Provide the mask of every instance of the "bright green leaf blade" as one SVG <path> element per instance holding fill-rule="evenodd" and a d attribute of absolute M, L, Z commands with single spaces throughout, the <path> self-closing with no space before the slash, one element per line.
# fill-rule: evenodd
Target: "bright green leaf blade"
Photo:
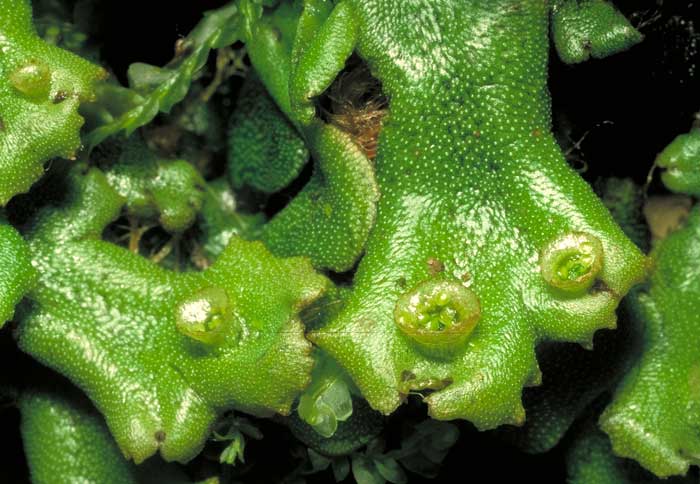
<path fill-rule="evenodd" d="M 124 459 L 99 414 L 85 399 L 77 394 L 69 395 L 64 393 L 34 390 L 23 392 L 19 402 L 22 418 L 21 429 L 32 480 L 36 484 L 56 482 L 57 477 L 64 482 L 99 482 L 107 484 L 114 483 L 137 483 L 135 466 Z"/>
<path fill-rule="evenodd" d="M 343 68 L 356 47 L 357 23 L 350 2 L 340 2 L 334 3 L 323 0 L 307 0 L 301 13 L 292 50 L 292 60 L 289 84 L 289 90 L 292 116 L 296 122 L 305 127 L 310 125 L 316 117 L 317 110 L 313 100 L 322 94 L 332 83 L 336 76 Z"/>
<path fill-rule="evenodd" d="M 268 10 L 264 16 L 256 17 L 245 15 L 250 27 L 245 40 L 247 53 L 269 92 L 282 112 L 291 119 L 291 110 L 289 94 L 289 83 L 291 64 L 292 47 L 296 36 L 298 21 L 302 8 L 302 1 L 280 2 L 274 10 Z"/>

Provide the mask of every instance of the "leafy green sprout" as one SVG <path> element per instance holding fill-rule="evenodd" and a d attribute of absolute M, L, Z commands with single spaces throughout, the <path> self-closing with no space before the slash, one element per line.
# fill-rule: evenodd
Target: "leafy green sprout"
<path fill-rule="evenodd" d="M 218 426 L 218 429 L 213 431 L 213 440 L 217 442 L 230 442 L 221 452 L 219 458 L 219 463 L 235 466 L 237 462 L 245 463 L 245 456 L 246 438 L 250 438 L 254 440 L 260 440 L 264 437 L 261 431 L 246 418 L 236 416 L 232 414 L 221 421 Z"/>

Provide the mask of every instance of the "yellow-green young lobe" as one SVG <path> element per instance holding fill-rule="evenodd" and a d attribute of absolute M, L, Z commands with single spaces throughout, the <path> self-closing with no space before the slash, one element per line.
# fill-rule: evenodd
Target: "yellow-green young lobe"
<path fill-rule="evenodd" d="M 643 37 L 619 11 L 607 0 L 555 0 L 553 4 L 552 19 L 552 32 L 553 40 L 560 58 L 565 62 L 573 64 L 582 62 L 592 58 L 602 58 L 627 49 L 642 41 Z"/>
<path fill-rule="evenodd" d="M 106 71 L 67 51 L 45 42 L 38 36 L 32 22 L 32 12 L 29 0 L 0 0 L 0 108 L 0 171 L 3 175 L 0 181 L 0 205 L 5 205 L 12 196 L 26 191 L 43 172 L 43 163 L 53 157 L 73 157 L 81 145 L 79 131 L 84 121 L 78 113 L 79 103 L 93 98 L 96 81 L 106 76 Z"/>
<path fill-rule="evenodd" d="M 334 362 L 318 350 L 315 354 L 315 364 L 311 383 L 300 397 L 297 412 L 298 416 L 318 434 L 326 438 L 333 437 L 340 423 L 345 421 L 354 413 L 351 391 L 353 386 L 345 372 Z"/>
<path fill-rule="evenodd" d="M 326 456 L 343 456 L 348 455 L 366 445 L 382 431 L 384 422 L 384 417 L 370 407 L 362 397 L 352 399 L 352 414 L 345 420 L 337 422 L 337 426 L 332 436 L 328 437 L 324 436 L 318 432 L 318 428 L 309 424 L 296 415 L 291 415 L 286 421 L 294 436 L 310 448 Z"/>

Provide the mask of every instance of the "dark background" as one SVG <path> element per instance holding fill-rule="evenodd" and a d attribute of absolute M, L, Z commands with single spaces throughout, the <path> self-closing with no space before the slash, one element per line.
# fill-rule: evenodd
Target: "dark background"
<path fill-rule="evenodd" d="M 602 176 L 630 176 L 642 184 L 657 153 L 678 134 L 688 131 L 700 106 L 700 85 L 697 74 L 700 64 L 697 44 L 700 40 L 700 3 L 682 1 L 638 0 L 617 0 L 616 4 L 646 36 L 644 42 L 626 53 L 576 66 L 564 66 L 552 52 L 550 84 L 553 100 L 555 130 L 566 152 L 588 132 L 584 140 L 569 152 L 568 159 L 592 183 Z M 126 69 L 130 63 L 137 61 L 163 65 L 172 57 L 175 40 L 187 34 L 200 18 L 202 11 L 221 5 L 221 1 L 201 0 L 195 2 L 137 1 L 103 1 L 102 19 L 94 28 L 95 39 L 103 46 L 102 55 L 117 77 L 124 83 Z M 558 450 L 539 456 L 527 456 L 504 444 L 492 434 L 479 434 L 468 423 L 460 423 L 462 437 L 443 465 L 443 475 L 436 482 L 498 482 L 530 478 L 539 482 L 563 482 L 565 478 L 563 454 Z M 254 464 L 245 482 L 273 482 L 275 473 L 291 470 L 295 464 L 289 453 L 294 441 L 284 428 L 265 422 L 263 431 L 268 438 L 259 443 L 250 443 L 246 456 Z M 27 471 L 18 430 L 19 414 L 10 404 L 0 410 L 0 426 L 7 447 L 0 454 L 0 482 L 25 482 Z M 12 372 L 24 358 L 17 354 L 8 331 L 4 331 L 0 341 L 0 354 L 5 372 Z M 424 410 L 415 403 L 401 410 L 389 425 L 398 432 L 401 419 L 415 418 Z M 308 482 L 333 482 L 330 473 L 309 477 Z M 409 482 L 423 482 L 418 477 Z"/>

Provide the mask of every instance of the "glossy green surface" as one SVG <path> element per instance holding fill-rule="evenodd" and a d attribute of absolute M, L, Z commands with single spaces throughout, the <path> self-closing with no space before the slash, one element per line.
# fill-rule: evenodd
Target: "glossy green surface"
<path fill-rule="evenodd" d="M 214 348 L 228 341 L 236 342 L 243 335 L 245 328 L 236 307 L 232 304 L 224 290 L 220 287 L 210 286 L 186 297 L 177 304 L 175 311 L 176 327 L 179 332 L 195 341 L 202 343 L 205 347 Z"/>
<path fill-rule="evenodd" d="M 296 41 L 308 47 L 299 60 L 290 89 L 292 107 L 303 122 L 304 105 L 334 78 L 351 41 L 390 99 L 389 114 L 383 125 L 375 164 L 380 194 L 377 216 L 344 310 L 327 325 L 309 336 L 348 371 L 372 407 L 388 414 L 395 409 L 410 390 L 434 390 L 426 399 L 432 416 L 443 419 L 465 418 L 484 429 L 507 423 L 523 423 L 524 413 L 520 399 L 522 388 L 540 379 L 534 349 L 536 342 L 549 339 L 589 343 L 596 329 L 615 326 L 615 309 L 621 296 L 645 275 L 645 258 L 624 235 L 586 183 L 568 167 L 550 132 L 550 104 L 546 86 L 550 9 L 542 2 L 499 1 L 432 4 L 429 9 L 415 1 L 341 1 L 334 13 L 302 16 L 302 20 L 321 25 L 302 29 Z M 463 348 L 449 361 L 425 356 L 405 339 L 393 322 L 393 310 L 398 298 L 404 291 L 436 276 L 464 284 L 476 294 L 481 306 L 481 320 Z M 602 267 L 590 291 L 572 296 L 555 291 L 544 279 L 539 266 L 545 249 L 554 239 L 580 232 L 600 240 L 603 254 Z M 435 275 L 436 260 L 444 271 Z"/>
<path fill-rule="evenodd" d="M 609 435 L 612 445 L 604 433 L 587 431 L 574 445 L 569 463 L 573 482 L 658 482 L 654 476 L 685 475 L 690 464 L 697 464 L 698 395 L 696 382 L 698 371 L 698 308 L 700 281 L 698 274 L 698 252 L 700 213 L 696 206 L 685 226 L 657 244 L 651 254 L 653 268 L 650 279 L 644 286 L 635 289 L 625 298 L 622 327 L 613 333 L 597 335 L 593 354 L 555 346 L 544 351 L 543 378 L 544 386 L 525 395 L 529 418 L 522 432 L 514 432 L 515 440 L 528 451 L 540 452 L 548 450 L 558 442 L 577 416 L 597 397 L 612 393 L 612 400 L 600 419 L 600 425 Z M 628 233 L 639 235 L 639 207 L 630 183 L 610 179 L 605 185 L 613 192 L 604 193 L 604 199 Z M 631 459 L 635 460 L 649 471 L 642 471 Z"/>
<path fill-rule="evenodd" d="M 685 227 L 672 234 L 658 244 L 652 252 L 654 270 L 647 285 L 630 296 L 628 305 L 633 317 L 643 325 L 643 338 L 639 359 L 623 379 L 618 387 L 611 404 L 601 416 L 600 426 L 610 436 L 615 454 L 632 458 L 660 477 L 684 474 L 691 464 L 697 464 L 700 450 L 700 437 L 697 431 L 700 426 L 700 354 L 696 345 L 700 338 L 700 327 L 698 316 L 700 310 L 700 208 L 696 206 L 691 213 Z"/>
<path fill-rule="evenodd" d="M 294 398 L 308 384 L 312 363 L 309 343 L 304 339 L 298 312 L 324 292 L 328 281 L 314 272 L 306 259 L 276 259 L 258 242 L 249 242 L 233 237 L 214 265 L 204 272 L 180 273 L 168 271 L 118 246 L 99 240 L 103 227 L 118 215 L 123 202 L 99 170 L 80 167 L 71 174 L 69 197 L 61 206 L 44 209 L 28 234 L 35 266 L 40 270 L 39 286 L 29 295 L 34 304 L 19 328 L 19 346 L 38 360 L 68 376 L 95 402 L 124 453 L 138 463 L 158 451 L 167 460 L 187 461 L 199 452 L 218 412 L 231 407 L 257 414 L 289 413 Z M 210 349 L 176 330 L 176 305 L 211 286 L 223 290 L 240 318 L 241 334 Z"/>
<path fill-rule="evenodd" d="M 124 459 L 106 427 L 102 418 L 85 398 L 74 392 L 71 396 L 45 390 L 24 391 L 19 401 L 19 406 L 22 416 L 21 428 L 32 481 L 35 484 L 63 482 L 106 483 L 136 483 L 135 466 Z"/>
<path fill-rule="evenodd" d="M 542 385 L 524 390 L 523 401 L 527 416 L 525 424 L 521 428 L 505 427 L 499 431 L 501 435 L 528 453 L 540 453 L 548 451 L 558 444 L 572 425 L 593 403 L 602 399 L 608 394 L 639 356 L 642 343 L 642 326 L 639 321 L 631 320 L 624 301 L 618 313 L 619 317 L 618 327 L 613 331 L 608 330 L 596 332 L 591 347 L 587 349 L 571 343 L 545 343 L 536 348 L 542 374 Z M 648 231 L 642 219 L 642 190 L 629 179 L 608 178 L 598 184 L 601 199 L 626 234 L 641 247 L 648 247 Z M 632 299 L 631 294 L 625 301 Z"/>
<path fill-rule="evenodd" d="M 17 231 L 0 217 L 0 328 L 13 317 L 15 306 L 21 299 L 36 283 L 37 274 L 31 263 L 31 256 L 28 247 Z"/>
<path fill-rule="evenodd" d="M 29 0 L 1 0 L 0 5 L 0 110 L 0 171 L 2 175 L 0 182 L 0 205 L 5 205 L 11 197 L 18 193 L 26 192 L 43 173 L 43 163 L 53 157 L 73 158 L 81 145 L 79 132 L 84 120 L 78 113 L 79 104 L 94 97 L 94 81 L 107 76 L 104 70 L 67 51 L 45 42 L 38 36 L 32 22 L 32 12 Z"/>
<path fill-rule="evenodd" d="M 321 352 L 317 350 L 314 354 L 316 361 L 312 375 L 311 383 L 300 397 L 297 409 L 298 416 L 316 431 L 320 436 L 328 438 L 334 435 L 340 423 L 348 420 L 354 412 L 351 392 L 354 388 L 347 375 L 337 364 Z"/>
<path fill-rule="evenodd" d="M 340 456 L 347 455 L 362 447 L 379 434 L 383 427 L 384 418 L 381 414 L 371 409 L 364 400 L 357 398 L 352 401 L 353 413 L 345 420 L 337 423 L 337 427 L 331 437 L 324 437 L 314 428 L 296 415 L 290 416 L 286 421 L 295 437 L 312 449 L 326 456 Z"/>
<path fill-rule="evenodd" d="M 599 432 L 572 433 L 571 482 L 653 482 L 657 479 L 611 453 L 631 457 L 659 476 L 682 474 L 700 456 L 700 361 L 697 350 L 700 303 L 700 209 L 695 208 L 686 227 L 655 247 L 651 261 L 640 252 L 647 242 L 635 185 L 611 180 L 601 201 L 565 160 L 552 134 L 547 65 L 551 43 L 566 64 L 603 57 L 635 45 L 642 37 L 608 1 L 600 0 L 236 0 L 206 15 L 190 35 L 177 41 L 175 58 L 163 68 L 137 63 L 129 68 L 129 88 L 97 81 L 105 72 L 35 36 L 27 2 L 0 0 L 0 205 L 30 187 L 49 157 L 74 155 L 80 144 L 81 112 L 88 122 L 82 142 L 92 150 L 89 161 L 68 170 L 55 162 L 39 196 L 17 197 L 6 210 L 16 228 L 0 219 L 0 324 L 16 318 L 18 346 L 38 361 L 70 378 L 95 404 L 45 389 L 31 389 L 20 396 L 25 445 L 34 481 L 179 482 L 164 471 L 148 477 L 132 462 L 191 461 L 214 436 L 201 461 L 220 450 L 220 463 L 243 465 L 222 475 L 245 475 L 245 434 L 230 409 L 259 416 L 290 415 L 279 419 L 335 473 L 364 482 L 405 482 L 404 469 L 432 477 L 459 435 L 456 426 L 428 418 L 385 448 L 380 435 L 385 418 L 411 395 L 423 399 L 434 419 L 466 419 L 481 429 L 526 424 L 516 440 L 532 453 L 551 449 L 591 404 L 603 406 L 603 394 L 620 385 L 600 422 L 612 440 Z M 363 99 L 377 95 L 382 115 L 376 157 L 368 157 L 359 136 L 338 121 L 334 97 L 367 66 L 373 77 Z M 201 94 L 211 80 L 205 72 L 210 52 L 243 40 L 255 74 L 238 94 L 225 153 L 222 120 L 237 82 L 227 83 L 218 58 L 209 105 Z M 656 160 L 671 190 L 700 195 L 698 130 L 676 139 Z M 131 236 L 159 224 L 143 245 L 165 244 L 176 249 L 161 265 L 115 244 L 120 216 L 130 223 Z M 310 180 L 270 221 L 264 219 L 289 192 L 310 157 L 314 166 Z M 616 330 L 616 308 L 627 293 L 631 319 Z M 221 437 L 216 421 L 231 417 L 229 435 Z M 185 98 L 181 111 L 154 119 Z M 189 160 L 162 158 L 150 146 Z M 116 134 L 132 135 L 125 141 L 103 142 Z M 630 292 L 652 269 L 651 282 Z M 166 150 L 159 137 L 176 139 Z M 66 39 L 80 48 L 81 36 Z"/>
<path fill-rule="evenodd" d="M 22 418 L 21 430 L 32 483 L 37 484 L 138 484 L 154 484 L 161 481 L 171 484 L 192 482 L 173 465 L 166 465 L 153 459 L 138 467 L 124 458 L 109 432 L 102 417 L 84 396 L 72 389 L 61 389 L 44 386 L 23 391 L 18 403 Z"/>

